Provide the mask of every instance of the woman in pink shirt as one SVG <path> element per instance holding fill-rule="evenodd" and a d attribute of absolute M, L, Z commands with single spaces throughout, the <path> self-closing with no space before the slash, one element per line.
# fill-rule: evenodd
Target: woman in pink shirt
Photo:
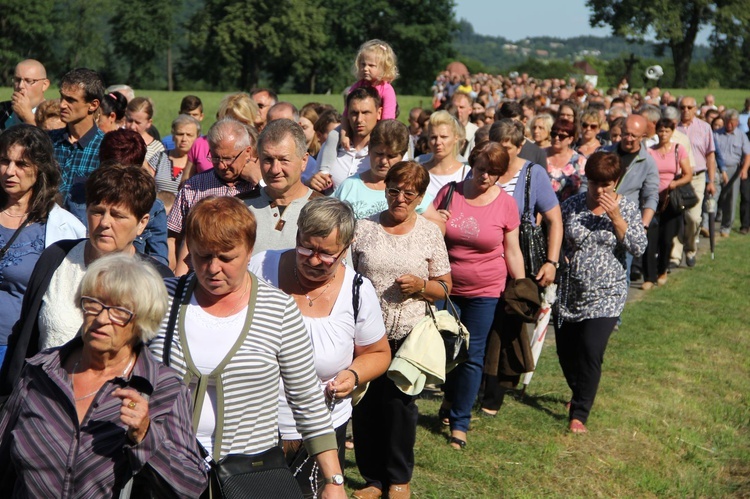
<path fill-rule="evenodd" d="M 458 366 L 448 374 L 444 389 L 445 398 L 441 407 L 441 415 L 448 415 L 451 428 L 450 444 L 457 449 L 465 447 L 472 408 L 480 387 L 486 343 L 498 302 L 504 291 L 508 274 L 514 278 L 524 278 L 524 265 L 519 243 L 519 215 L 515 200 L 496 184 L 509 166 L 509 155 L 498 143 L 487 143 L 472 150 L 469 162 L 472 168 L 470 178 L 457 183 L 449 201 L 444 203 L 452 184 L 445 185 L 434 200 L 434 205 L 447 224 L 445 237 L 454 281 L 451 298 L 460 311 L 462 321 L 470 333 L 468 360 Z"/>
<path fill-rule="evenodd" d="M 648 245 L 644 258 L 644 282 L 641 287 L 645 290 L 652 289 L 657 282 L 659 286 L 667 283 L 667 273 L 673 238 L 678 232 L 683 212 L 670 209 L 668 199 L 668 192 L 691 182 L 693 174 L 688 157 L 688 150 L 671 141 L 675 126 L 671 120 L 664 118 L 657 122 L 656 129 L 659 140 L 657 144 L 649 148 L 649 152 L 656 162 L 660 179 L 659 187 L 660 207 L 657 215 L 658 221 L 658 231 L 649 231 Z"/>

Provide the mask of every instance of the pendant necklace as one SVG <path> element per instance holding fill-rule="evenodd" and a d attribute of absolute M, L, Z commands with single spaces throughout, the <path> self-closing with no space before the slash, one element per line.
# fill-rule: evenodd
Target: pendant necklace
<path fill-rule="evenodd" d="M 79 397 L 73 399 L 77 402 L 89 398 L 95 395 L 100 391 L 101 387 L 100 388 L 86 395 Z M 135 361 L 135 355 L 130 361 L 122 373 L 121 377 L 125 378 L 128 372 L 133 365 Z M 71 383 L 74 390 L 74 384 L 75 374 L 81 359 L 79 359 L 74 366 L 71 375 Z"/>
<path fill-rule="evenodd" d="M 308 301 L 309 307 L 313 307 L 314 301 L 321 297 L 328 289 L 335 278 L 335 274 L 329 281 L 322 291 L 315 298 L 311 298 L 308 294 L 303 292 Z M 300 289 L 304 289 L 299 279 L 296 264 L 294 267 L 294 273 L 295 279 L 300 287 Z"/>

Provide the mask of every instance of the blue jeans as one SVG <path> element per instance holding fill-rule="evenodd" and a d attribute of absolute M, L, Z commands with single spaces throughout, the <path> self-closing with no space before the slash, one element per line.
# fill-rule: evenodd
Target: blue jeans
<path fill-rule="evenodd" d="M 452 430 L 468 431 L 472 409 L 480 387 L 484 363 L 484 358 L 488 336 L 494 319 L 495 311 L 499 298 L 485 297 L 470 298 L 466 297 L 451 297 L 460 315 L 462 322 L 470 334 L 468 354 L 468 360 L 459 365 L 448 374 L 444 388 L 446 399 L 451 405 L 449 416 Z"/>

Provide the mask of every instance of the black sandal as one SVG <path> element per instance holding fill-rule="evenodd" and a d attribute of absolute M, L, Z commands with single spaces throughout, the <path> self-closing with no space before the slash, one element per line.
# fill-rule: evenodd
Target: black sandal
<path fill-rule="evenodd" d="M 450 409 L 444 408 L 440 408 L 438 412 L 438 417 L 440 421 L 440 423 L 444 426 L 449 426 L 450 422 L 449 417 Z"/>
<path fill-rule="evenodd" d="M 466 447 L 467 443 L 466 441 L 453 436 L 448 437 L 448 443 L 450 444 L 454 444 L 458 445 L 460 449 L 464 449 Z"/>

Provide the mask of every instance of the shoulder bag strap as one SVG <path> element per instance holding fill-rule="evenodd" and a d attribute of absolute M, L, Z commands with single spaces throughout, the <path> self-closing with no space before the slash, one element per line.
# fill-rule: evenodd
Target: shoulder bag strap
<path fill-rule="evenodd" d="M 177 288 L 173 299 L 166 331 L 163 349 L 162 363 L 168 366 L 170 365 L 171 347 L 173 339 L 175 326 L 179 312 L 179 308 L 183 298 L 183 292 L 190 274 L 184 274 L 178 281 Z"/>
<path fill-rule="evenodd" d="M 31 220 L 27 220 L 16 229 L 10 239 L 6 243 L 0 251 L 0 259 L 2 259 L 10 248 L 14 241 L 15 241 L 25 227 L 26 228 L 31 222 Z"/>
<path fill-rule="evenodd" d="M 353 280 L 352 289 L 352 300 L 353 312 L 355 327 L 357 322 L 361 300 L 360 299 L 360 289 L 363 282 L 363 275 L 357 272 Z"/>
<path fill-rule="evenodd" d="M 525 181 L 524 204 L 524 212 L 523 216 L 531 219 L 532 215 L 530 207 L 530 188 L 531 178 L 533 163 L 528 163 Z"/>
<path fill-rule="evenodd" d="M 446 210 L 449 208 L 452 198 L 457 182 L 452 181 L 448 184 L 449 186 L 448 190 L 446 194 L 438 209 L 442 209 Z"/>

